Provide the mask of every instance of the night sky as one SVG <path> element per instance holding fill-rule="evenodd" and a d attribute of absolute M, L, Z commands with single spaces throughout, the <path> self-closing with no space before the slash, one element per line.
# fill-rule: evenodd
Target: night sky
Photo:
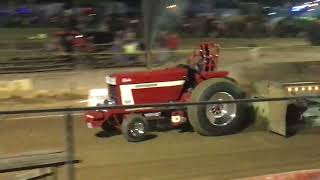
<path fill-rule="evenodd" d="M 130 6 L 140 6 L 142 0 L 33 0 L 40 3 L 41 2 L 69 2 L 73 1 L 75 2 L 80 1 L 85 2 L 90 5 L 90 1 L 95 1 L 104 2 L 113 1 L 124 2 Z M 293 4 L 309 1 L 307 0 L 234 0 L 232 1 L 245 2 L 258 2 L 265 5 L 269 5 L 274 6 L 283 4 L 287 2 L 290 2 L 295 3 Z M 20 2 L 27 1 L 29 0 L 11 0 L 12 1 Z M 189 0 L 195 3 L 201 2 L 201 0 Z M 224 2 L 228 2 L 225 0 L 213 0 L 211 1 Z M 9 0 L 1 0 L 2 2 L 9 1 L 11 1 Z"/>
<path fill-rule="evenodd" d="M 130 5 L 135 5 L 140 4 L 141 0 L 111 0 L 114 1 L 124 2 Z M 73 0 L 37 0 L 37 2 L 64 2 L 71 1 Z M 106 1 L 106 2 L 110 0 L 99 0 L 102 1 Z M 88 0 L 88 4 L 90 1 L 91 0 Z M 74 0 L 75 2 L 78 0 Z"/>

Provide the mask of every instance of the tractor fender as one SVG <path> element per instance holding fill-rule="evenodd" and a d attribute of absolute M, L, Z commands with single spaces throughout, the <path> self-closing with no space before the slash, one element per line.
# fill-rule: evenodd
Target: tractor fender
<path fill-rule="evenodd" d="M 217 72 L 204 72 L 200 73 L 201 79 L 202 77 L 205 81 L 206 80 L 214 78 L 224 78 L 228 76 L 229 74 L 229 72 L 227 71 L 219 71 Z"/>
<path fill-rule="evenodd" d="M 228 80 L 238 85 L 240 84 L 233 78 L 229 77 L 224 77 L 224 79 Z"/>

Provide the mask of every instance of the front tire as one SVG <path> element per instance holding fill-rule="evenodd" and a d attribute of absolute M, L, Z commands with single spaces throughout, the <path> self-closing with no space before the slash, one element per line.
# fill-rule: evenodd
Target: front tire
<path fill-rule="evenodd" d="M 210 136 L 215 136 L 231 134 L 236 132 L 240 130 L 245 124 L 247 120 L 246 114 L 245 112 L 246 108 L 246 104 L 238 104 L 233 103 L 229 104 L 221 104 L 192 106 L 188 107 L 188 114 L 190 123 L 195 131 L 201 135 Z M 240 99 L 245 97 L 245 95 L 238 86 L 233 82 L 227 79 L 213 79 L 207 80 L 197 86 L 194 90 L 191 97 L 192 102 L 210 101 L 231 100 Z"/>
<path fill-rule="evenodd" d="M 124 118 L 122 123 L 121 126 L 121 131 L 124 136 L 127 140 L 129 142 L 138 142 L 146 140 L 147 135 L 149 130 L 148 124 L 146 120 L 143 116 L 139 115 L 129 115 Z"/>

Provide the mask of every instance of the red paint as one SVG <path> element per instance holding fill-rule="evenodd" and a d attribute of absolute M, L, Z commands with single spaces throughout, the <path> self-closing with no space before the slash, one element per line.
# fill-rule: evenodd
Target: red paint
<path fill-rule="evenodd" d="M 133 90 L 133 95 L 135 103 L 136 104 L 162 103 L 166 103 L 170 101 L 178 101 L 181 95 L 181 93 L 183 89 L 183 85 L 179 85 L 181 86 L 163 87 L 155 88 L 137 89 Z"/>
<path fill-rule="evenodd" d="M 133 72 L 117 74 L 112 75 L 112 77 L 116 77 L 116 81 L 117 85 L 133 84 L 146 83 L 163 82 L 172 81 L 183 80 L 187 75 L 187 70 L 182 68 L 167 68 L 169 69 L 159 70 L 147 71 Z M 130 79 L 132 81 L 127 81 Z"/>
<path fill-rule="evenodd" d="M 217 72 L 204 72 L 200 73 L 201 78 L 205 80 L 207 79 L 216 78 L 220 78 L 227 77 L 229 74 L 229 72 L 225 71 L 221 71 Z"/>
<path fill-rule="evenodd" d="M 116 78 L 118 103 L 121 104 L 122 101 L 120 89 L 120 85 L 137 84 L 146 83 L 150 83 L 167 82 L 174 81 L 185 80 L 187 74 L 187 70 L 182 68 L 170 68 L 162 70 L 146 71 L 130 73 L 116 74 L 112 76 Z M 132 90 L 133 95 L 135 104 L 152 103 L 163 103 L 171 101 L 178 101 L 183 91 L 183 85 L 179 85 L 181 86 L 163 87 L 154 88 L 136 89 Z"/>
<path fill-rule="evenodd" d="M 77 48 L 83 52 L 94 52 L 95 50 L 95 49 L 92 42 L 85 37 L 76 37 L 78 38 L 74 38 L 73 42 L 72 40 L 72 45 Z"/>
<path fill-rule="evenodd" d="M 191 98 L 191 92 L 186 92 L 184 93 L 183 93 L 179 101 L 182 102 L 190 102 Z"/>
<path fill-rule="evenodd" d="M 320 171 L 318 170 L 305 170 L 301 171 L 295 171 L 293 172 L 276 174 L 263 176 L 249 178 L 245 178 L 242 180 L 315 180 L 320 179 Z"/>
<path fill-rule="evenodd" d="M 70 41 L 73 47 L 74 47 L 83 52 L 95 52 L 96 50 L 97 49 L 93 46 L 93 42 L 91 41 L 85 36 L 79 32 L 77 31 L 59 31 L 54 34 L 57 36 L 64 37 L 68 36 L 70 37 L 71 35 L 72 39 Z M 78 36 L 80 37 L 75 37 Z"/>
<path fill-rule="evenodd" d="M 80 35 L 80 33 L 76 31 L 59 31 L 54 34 L 57 36 L 75 36 Z"/>
<path fill-rule="evenodd" d="M 122 114 L 126 113 L 126 111 L 121 109 L 110 109 L 112 110 L 102 111 L 91 111 L 87 112 L 86 117 L 85 119 L 86 123 L 91 123 L 94 129 L 95 128 L 101 127 L 104 122 L 108 120 L 112 119 L 113 116 L 117 114 Z M 90 116 L 94 117 L 95 118 L 91 118 Z M 89 118 L 88 116 L 89 115 Z"/>
<path fill-rule="evenodd" d="M 105 113 L 100 111 L 90 111 L 86 113 L 85 120 L 87 124 L 90 123 L 91 123 L 92 127 L 95 128 L 101 127 L 105 120 L 106 120 L 105 115 Z"/>
<path fill-rule="evenodd" d="M 81 11 L 82 14 L 86 15 L 95 14 L 96 12 L 97 11 L 93 8 L 89 7 L 85 8 L 84 7 Z"/>
<path fill-rule="evenodd" d="M 98 128 L 102 126 L 104 122 L 113 119 L 122 120 L 122 117 L 128 114 L 132 114 L 135 113 L 139 114 L 144 113 L 152 113 L 159 112 L 159 110 L 157 109 L 147 109 L 133 110 L 115 109 L 111 109 L 107 111 L 90 111 L 86 113 L 85 120 L 86 123 L 90 123 L 92 124 L 92 128 Z M 88 117 L 87 115 L 89 115 L 93 117 L 93 118 Z"/>
<path fill-rule="evenodd" d="M 197 75 L 196 74 L 196 79 L 197 83 L 200 83 L 206 80 L 214 78 L 223 78 L 228 77 L 229 72 L 223 71 L 219 71 L 221 72 L 203 72 Z"/>

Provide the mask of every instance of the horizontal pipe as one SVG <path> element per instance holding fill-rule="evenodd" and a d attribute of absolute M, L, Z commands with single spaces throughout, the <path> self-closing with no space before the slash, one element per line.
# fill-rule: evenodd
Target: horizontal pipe
<path fill-rule="evenodd" d="M 304 47 L 313 48 L 320 48 L 319 46 L 314 46 L 296 45 L 291 45 L 289 46 L 264 46 L 258 47 L 260 46 L 254 47 L 250 47 L 246 46 L 240 47 L 236 47 L 220 48 L 223 50 L 229 50 L 248 49 L 253 49 L 257 48 L 262 49 L 270 49 L 289 48 L 306 48 Z M 43 52 L 46 50 L 44 49 L 38 48 L 40 49 L 28 49 L 24 50 L 20 49 L 14 49 L 10 48 L 12 49 L 0 49 L 0 52 L 4 52 L 8 51 L 13 52 Z M 152 50 L 153 53 L 181 53 L 192 52 L 195 50 L 193 49 L 184 49 L 182 50 Z M 118 53 L 108 52 L 105 52 L 101 53 L 81 53 L 77 55 L 107 55 L 122 54 L 126 54 L 124 53 Z M 104 46 L 109 45 L 111 44 L 96 44 L 96 46 Z M 142 55 L 146 53 L 143 51 L 141 51 L 136 53 L 137 55 L 142 54 Z"/>
<path fill-rule="evenodd" d="M 320 85 L 320 82 L 295 82 L 293 83 L 283 83 L 284 86 L 301 86 L 316 85 Z"/>
<path fill-rule="evenodd" d="M 83 111 L 98 110 L 119 109 L 125 109 L 144 108 L 151 107 L 155 108 L 160 107 L 176 107 L 195 106 L 199 105 L 218 104 L 226 104 L 237 103 L 235 104 L 244 103 L 266 102 L 280 101 L 284 101 L 302 99 L 315 99 L 320 98 L 320 95 L 315 95 L 317 96 L 312 95 L 314 96 L 296 96 L 286 97 L 268 98 L 264 98 L 242 99 L 231 100 L 221 101 L 212 101 L 194 102 L 190 102 L 184 103 L 186 102 L 168 103 L 147 104 L 127 105 L 115 105 L 91 107 L 69 108 L 46 109 L 29 110 L 7 111 L 0 111 L 0 115 L 24 114 L 39 113 L 61 112 L 72 112 Z"/>

